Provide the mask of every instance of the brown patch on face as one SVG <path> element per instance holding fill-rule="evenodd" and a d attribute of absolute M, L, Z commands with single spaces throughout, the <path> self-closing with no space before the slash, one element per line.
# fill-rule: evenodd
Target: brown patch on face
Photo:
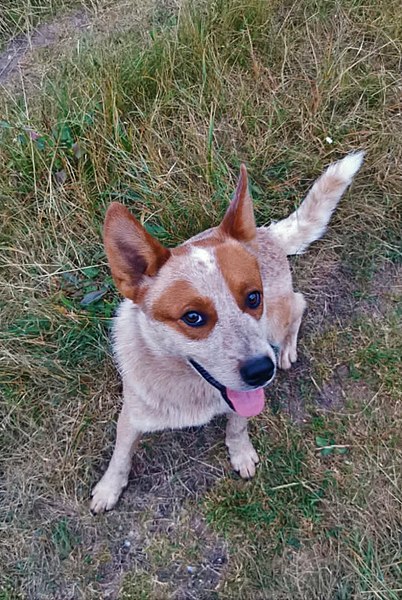
<path fill-rule="evenodd" d="M 240 309 L 257 319 L 260 319 L 263 313 L 263 289 L 260 271 L 256 257 L 251 254 L 239 243 L 229 241 L 217 247 L 215 251 L 218 264 L 225 280 Z M 261 304 L 255 309 L 249 308 L 246 303 L 246 299 L 248 294 L 255 291 L 261 292 Z"/>
<path fill-rule="evenodd" d="M 180 256 L 190 254 L 194 247 L 201 248 L 215 248 L 219 245 L 228 240 L 228 236 L 223 233 L 220 229 L 216 228 L 209 233 L 204 237 L 200 237 L 199 239 L 191 240 L 187 243 L 185 243 L 171 250 L 172 256 Z"/>
<path fill-rule="evenodd" d="M 183 280 L 178 280 L 168 287 L 153 305 L 152 310 L 153 317 L 157 320 L 164 322 L 189 338 L 193 340 L 198 340 L 205 339 L 212 331 L 217 321 L 217 314 L 214 305 L 210 299 L 200 295 L 198 291 L 188 282 Z M 195 311 L 201 313 L 206 319 L 206 324 L 199 327 L 192 327 L 188 325 L 181 320 L 182 315 L 190 311 Z"/>

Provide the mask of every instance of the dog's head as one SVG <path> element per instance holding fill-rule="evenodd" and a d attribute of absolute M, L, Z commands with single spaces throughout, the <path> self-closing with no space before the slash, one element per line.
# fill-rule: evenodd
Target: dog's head
<path fill-rule="evenodd" d="M 275 353 L 267 341 L 267 330 L 262 279 L 257 258 L 256 228 L 252 201 L 248 191 L 246 167 L 242 166 L 239 180 L 234 197 L 220 225 L 191 239 L 175 249 L 166 249 L 144 229 L 125 207 L 114 202 L 107 211 L 104 230 L 104 242 L 114 280 L 121 293 L 139 306 L 139 325 L 148 345 L 157 353 L 181 358 L 187 361 L 210 383 L 219 389 L 230 406 L 243 416 L 251 416 L 261 411 L 264 403 L 263 387 L 273 379 L 276 366 Z"/>

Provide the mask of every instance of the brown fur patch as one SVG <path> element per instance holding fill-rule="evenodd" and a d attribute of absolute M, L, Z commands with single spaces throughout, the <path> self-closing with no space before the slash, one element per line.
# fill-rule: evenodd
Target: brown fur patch
<path fill-rule="evenodd" d="M 256 257 L 249 253 L 241 244 L 234 241 L 228 241 L 218 246 L 215 250 L 217 261 L 224 278 L 240 309 L 258 319 L 260 319 L 263 312 L 263 289 L 260 271 Z M 246 304 L 246 298 L 249 293 L 254 291 L 259 291 L 262 297 L 262 300 L 258 308 L 254 309 L 249 308 Z"/>
<path fill-rule="evenodd" d="M 225 236 L 217 234 L 216 236 L 212 236 L 192 242 L 191 245 L 192 247 L 207 248 L 214 248 L 218 246 L 223 243 L 224 243 L 225 239 L 227 239 Z"/>
<path fill-rule="evenodd" d="M 181 245 L 171 250 L 172 256 L 179 256 L 189 254 L 194 247 L 201 248 L 214 248 L 221 244 L 229 239 L 227 235 L 218 228 L 216 228 L 211 230 L 209 234 L 204 237 L 200 237 L 199 239 L 195 239 Z"/>
<path fill-rule="evenodd" d="M 181 333 L 193 340 L 205 339 L 212 331 L 217 321 L 217 314 L 214 306 L 212 302 L 209 298 L 201 296 L 193 286 L 189 282 L 182 280 L 178 280 L 171 284 L 163 293 L 154 304 L 152 308 L 153 317 L 158 321 L 162 321 L 171 326 Z M 199 327 L 192 327 L 185 324 L 180 318 L 188 311 L 195 311 L 200 313 L 206 317 L 206 325 Z"/>
<path fill-rule="evenodd" d="M 293 291 L 290 295 L 275 298 L 274 302 L 266 302 L 266 312 L 268 317 L 269 327 L 269 341 L 277 345 L 281 345 L 284 341 L 293 318 Z"/>

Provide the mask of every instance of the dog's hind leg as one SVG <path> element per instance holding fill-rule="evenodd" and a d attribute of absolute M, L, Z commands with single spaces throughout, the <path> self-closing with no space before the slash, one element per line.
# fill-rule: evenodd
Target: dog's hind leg
<path fill-rule="evenodd" d="M 293 298 L 292 316 L 292 320 L 289 326 L 285 337 L 280 347 L 279 359 L 278 364 L 279 368 L 286 370 L 290 368 L 292 363 L 297 360 L 297 344 L 298 334 L 306 304 L 306 303 L 301 293 L 295 293 Z"/>
<path fill-rule="evenodd" d="M 289 369 L 292 363 L 297 360 L 297 340 L 303 314 L 306 307 L 306 303 L 301 293 L 292 293 L 291 295 L 277 299 L 276 301 L 267 307 L 269 336 L 269 342 L 279 348 L 278 366 L 282 369 Z"/>
<path fill-rule="evenodd" d="M 240 476 L 244 478 L 250 478 L 254 476 L 255 472 L 255 466 L 259 460 L 258 456 L 250 441 L 247 430 L 247 419 L 234 413 L 228 415 L 226 431 L 226 438 L 225 442 L 229 452 L 231 463 L 235 471 L 239 472 Z"/>
<path fill-rule="evenodd" d="M 127 484 L 130 470 L 132 457 L 136 444 L 141 436 L 142 432 L 135 428 L 131 422 L 129 412 L 126 404 L 124 404 L 117 423 L 117 434 L 115 448 L 107 470 L 102 478 L 92 491 L 91 511 L 94 513 L 99 513 L 113 508 L 119 498 L 122 491 Z"/>

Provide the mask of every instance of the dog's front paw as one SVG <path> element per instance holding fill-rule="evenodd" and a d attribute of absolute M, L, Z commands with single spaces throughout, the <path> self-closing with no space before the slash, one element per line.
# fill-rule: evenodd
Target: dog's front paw
<path fill-rule="evenodd" d="M 106 474 L 105 475 L 94 488 L 92 492 L 92 500 L 90 506 L 92 513 L 96 514 L 110 510 L 114 507 L 120 497 L 121 493 L 127 482 L 123 481 L 118 478 L 111 477 Z"/>
<path fill-rule="evenodd" d="M 297 358 L 297 352 L 294 346 L 290 344 L 287 344 L 280 349 L 278 364 L 279 368 L 283 370 L 288 370 L 293 362 L 296 362 Z"/>
<path fill-rule="evenodd" d="M 241 477 L 247 479 L 253 477 L 255 474 L 256 465 L 259 461 L 258 456 L 251 443 L 249 443 L 240 448 L 235 452 L 231 452 L 230 455 L 231 463 L 235 471 L 239 472 Z"/>

